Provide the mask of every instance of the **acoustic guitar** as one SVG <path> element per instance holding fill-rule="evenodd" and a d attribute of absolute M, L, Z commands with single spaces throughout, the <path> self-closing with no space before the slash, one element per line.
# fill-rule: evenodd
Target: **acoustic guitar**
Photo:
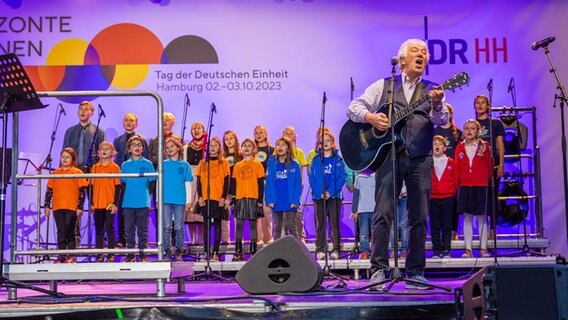
<path fill-rule="evenodd" d="M 391 135 L 391 127 L 395 125 L 395 145 L 403 142 L 400 126 L 396 126 L 417 108 L 424 103 L 430 100 L 429 94 L 427 94 L 405 107 L 397 108 L 390 122 L 389 127 L 385 132 L 380 132 L 370 124 L 366 123 L 356 123 L 349 119 L 343 126 L 340 132 L 339 141 L 341 153 L 345 163 L 349 168 L 355 171 L 369 173 L 377 171 L 384 163 L 388 156 L 392 142 Z M 453 90 L 469 83 L 470 78 L 467 73 L 463 72 L 452 77 L 440 86 L 445 90 Z M 388 114 L 388 105 L 383 103 L 376 113 L 381 113 Z"/>

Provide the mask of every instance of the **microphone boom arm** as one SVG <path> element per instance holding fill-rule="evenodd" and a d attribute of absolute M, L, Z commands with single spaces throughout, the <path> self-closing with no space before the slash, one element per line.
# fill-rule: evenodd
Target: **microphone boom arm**
<path fill-rule="evenodd" d="M 188 110 L 190 106 L 190 102 L 188 94 L 186 94 L 184 102 L 184 111 L 182 121 L 182 129 L 181 134 L 182 142 L 184 139 L 185 131 L 187 128 L 187 118 Z"/>

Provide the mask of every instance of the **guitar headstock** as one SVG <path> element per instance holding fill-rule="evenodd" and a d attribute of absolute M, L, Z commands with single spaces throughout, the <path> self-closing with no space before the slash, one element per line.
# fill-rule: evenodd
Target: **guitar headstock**
<path fill-rule="evenodd" d="M 454 91 L 455 89 L 460 87 L 469 83 L 470 79 L 469 75 L 465 72 L 461 72 L 444 82 L 441 86 L 444 90 L 450 90 Z"/>

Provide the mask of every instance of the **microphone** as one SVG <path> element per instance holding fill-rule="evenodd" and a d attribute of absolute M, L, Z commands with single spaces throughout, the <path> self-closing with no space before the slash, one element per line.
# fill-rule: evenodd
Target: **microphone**
<path fill-rule="evenodd" d="M 325 104 L 327 102 L 327 98 L 325 90 L 323 93 L 323 103 Z"/>
<path fill-rule="evenodd" d="M 189 95 L 186 93 L 185 95 L 185 99 L 184 104 L 188 106 L 192 105 L 190 103 Z"/>
<path fill-rule="evenodd" d="M 507 93 L 510 93 L 514 88 L 514 79 L 513 76 L 510 80 L 508 87 Z"/>
<path fill-rule="evenodd" d="M 65 109 L 64 109 L 62 104 L 60 102 L 58 106 L 60 107 L 60 112 L 64 114 L 66 117 L 66 113 Z"/>
<path fill-rule="evenodd" d="M 211 107 L 212 112 L 217 113 L 216 105 L 213 103 L 212 102 Z"/>
<path fill-rule="evenodd" d="M 534 41 L 531 45 L 531 47 L 533 50 L 537 50 L 540 48 L 548 46 L 550 43 L 554 42 L 556 38 L 554 37 L 549 37 L 542 40 L 535 42 Z"/>
<path fill-rule="evenodd" d="M 397 56 L 393 56 L 390 61 L 391 61 L 391 65 L 394 66 L 398 64 L 398 58 Z"/>
<path fill-rule="evenodd" d="M 493 87 L 493 79 L 491 78 L 488 83 L 487 85 L 487 89 L 488 91 L 492 91 Z"/>
<path fill-rule="evenodd" d="M 105 117 L 106 119 L 106 115 L 101 105 L 99 104 L 98 103 L 99 112 L 101 117 Z"/>
<path fill-rule="evenodd" d="M 350 77 L 350 85 L 351 91 L 354 91 L 355 89 L 353 79 L 354 78 Z"/>

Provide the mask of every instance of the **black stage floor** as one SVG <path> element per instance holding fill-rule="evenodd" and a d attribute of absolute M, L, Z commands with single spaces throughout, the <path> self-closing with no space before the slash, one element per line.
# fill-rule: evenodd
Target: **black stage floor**
<path fill-rule="evenodd" d="M 12 317 L 18 319 L 45 319 L 46 314 L 52 319 L 179 319 L 190 318 L 213 319 L 223 318 L 240 319 L 250 318 L 277 319 L 456 319 L 454 289 L 461 288 L 466 278 L 430 278 L 434 284 L 450 287 L 451 292 L 439 290 L 406 290 L 404 283 L 396 283 L 389 292 L 373 292 L 358 289 L 368 284 L 366 279 L 345 281 L 346 288 L 335 288 L 337 281 L 333 279 L 325 279 L 320 289 L 307 293 L 296 293 L 254 296 L 248 294 L 229 276 L 230 281 L 224 282 L 207 279 L 194 280 L 186 282 L 186 293 L 177 293 L 177 283 L 170 282 L 166 283 L 166 297 L 158 298 L 155 294 L 155 282 L 146 280 L 134 281 L 67 281 L 58 283 L 58 291 L 66 297 L 54 298 L 26 289 L 19 289 L 17 301 L 8 301 L 6 288 L 0 291 L 0 317 Z M 49 289 L 49 284 L 35 283 L 40 287 Z"/>
<path fill-rule="evenodd" d="M 484 258 L 482 263 L 478 262 L 465 269 L 447 268 L 428 268 L 426 276 L 435 285 L 449 288 L 449 292 L 439 289 L 427 290 L 408 290 L 403 282 L 395 283 L 389 292 L 366 291 L 368 273 L 363 268 L 356 278 L 352 269 L 332 269 L 344 278 L 344 286 L 334 278 L 325 277 L 320 287 L 310 292 L 263 295 L 248 295 L 235 280 L 235 272 L 226 270 L 242 267 L 243 263 L 221 262 L 210 264 L 213 270 L 226 269 L 221 274 L 229 281 L 221 281 L 205 276 L 189 279 L 188 275 L 204 271 L 204 262 L 194 262 L 96 263 L 57 264 L 49 263 L 4 266 L 11 280 L 17 280 L 45 289 L 55 290 L 62 296 L 54 297 L 32 290 L 19 288 L 15 297 L 11 296 L 6 283 L 0 289 L 0 317 L 19 319 L 241 319 L 459 319 L 463 313 L 459 312 L 464 298 L 460 292 L 483 265 L 491 265 L 492 258 Z M 504 265 L 528 266 L 533 265 L 554 265 L 558 262 L 552 257 L 520 257 L 513 260 L 497 259 Z M 160 277 L 166 271 L 171 279 L 164 282 L 164 295 L 157 295 L 158 280 L 146 279 L 132 280 L 130 276 Z M 349 260 L 337 260 L 338 265 L 348 265 Z M 451 263 L 459 257 L 445 261 Z"/>

